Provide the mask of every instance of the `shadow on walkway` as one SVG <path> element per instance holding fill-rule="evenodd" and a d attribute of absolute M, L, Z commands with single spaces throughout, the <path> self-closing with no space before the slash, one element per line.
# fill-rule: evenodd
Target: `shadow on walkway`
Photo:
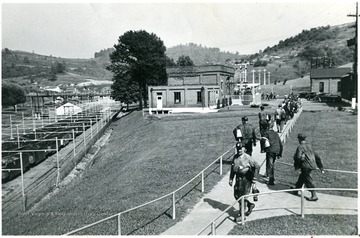
<path fill-rule="evenodd" d="M 221 211 L 225 211 L 230 205 L 229 204 L 225 204 L 218 201 L 213 200 L 209 198 L 204 198 L 204 202 L 205 202 L 212 206 L 212 207 Z M 236 217 L 238 215 L 238 211 L 233 207 L 226 212 L 230 217 Z"/>

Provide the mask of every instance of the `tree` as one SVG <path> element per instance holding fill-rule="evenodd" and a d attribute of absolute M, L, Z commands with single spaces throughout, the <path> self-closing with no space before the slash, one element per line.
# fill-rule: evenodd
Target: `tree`
<path fill-rule="evenodd" d="M 14 108 L 14 112 L 16 109 L 16 105 L 21 103 L 25 103 L 26 101 L 26 97 L 23 88 L 18 85 L 10 83 L 2 83 L 2 106 L 4 107 L 13 106 Z"/>
<path fill-rule="evenodd" d="M 176 66 L 176 64 L 173 58 L 171 58 L 167 56 L 166 57 L 166 67 L 171 67 Z"/>
<path fill-rule="evenodd" d="M 113 81 L 133 81 L 138 85 L 139 95 L 139 106 L 142 110 L 142 100 L 146 108 L 147 104 L 147 89 L 148 85 L 166 85 L 167 81 L 166 66 L 166 57 L 165 53 L 166 49 L 162 40 L 153 33 L 150 34 L 143 30 L 138 31 L 128 31 L 118 38 L 118 44 L 114 45 L 115 50 L 110 56 L 111 65 L 106 68 L 114 74 Z M 117 87 L 114 87 L 114 94 L 120 93 L 117 89 Z M 129 75 L 129 79 L 123 77 L 125 75 Z"/>
<path fill-rule="evenodd" d="M 57 81 L 57 77 L 56 73 L 50 73 L 49 76 L 48 80 L 52 82 L 53 82 Z"/>
<path fill-rule="evenodd" d="M 177 66 L 194 66 L 194 64 L 192 60 L 191 60 L 189 56 L 186 56 L 182 55 L 181 57 L 180 55 L 177 61 Z"/>
<path fill-rule="evenodd" d="M 139 99 L 139 87 L 136 81 L 131 81 L 131 76 L 127 73 L 123 75 L 119 74 L 114 77 L 114 81 L 112 85 L 111 86 L 112 92 L 111 90 L 111 95 L 115 100 L 123 102 L 127 104 L 127 111 L 129 108 L 129 104 L 134 103 L 136 103 Z"/>

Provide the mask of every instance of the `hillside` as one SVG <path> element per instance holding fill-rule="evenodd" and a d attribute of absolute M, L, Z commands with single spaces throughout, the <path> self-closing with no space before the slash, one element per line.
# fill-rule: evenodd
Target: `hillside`
<path fill-rule="evenodd" d="M 353 61 L 354 47 L 347 47 L 347 41 L 355 36 L 355 32 L 354 23 L 329 27 L 329 26 L 314 28 L 308 30 L 304 30 L 295 36 L 280 41 L 277 45 L 269 46 L 255 54 L 249 55 L 242 55 L 238 52 L 234 53 L 224 52 L 217 48 L 212 48 L 192 43 L 184 44 L 168 48 L 166 52 L 167 56 L 177 61 L 178 57 L 182 55 L 189 56 L 196 65 L 213 64 L 223 64 L 234 65 L 234 63 L 241 63 L 250 62 L 248 72 L 254 69 L 257 71 L 265 68 L 267 72 L 271 72 L 271 83 L 304 76 L 308 74 L 310 69 L 310 61 L 312 57 L 327 57 L 332 59 L 332 66 L 335 67 Z M 71 59 L 42 55 L 21 51 L 6 49 L 2 49 L 2 79 L 10 80 L 24 86 L 53 85 L 84 82 L 88 79 L 110 81 L 113 75 L 105 68 L 110 64 L 109 55 L 115 49 L 109 48 L 94 53 L 94 58 L 90 59 Z"/>

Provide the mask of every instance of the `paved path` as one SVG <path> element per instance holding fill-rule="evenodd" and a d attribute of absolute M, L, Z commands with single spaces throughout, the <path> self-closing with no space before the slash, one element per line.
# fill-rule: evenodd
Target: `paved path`
<path fill-rule="evenodd" d="M 205 194 L 202 199 L 185 218 L 161 234 L 162 235 L 195 235 L 211 222 L 215 218 L 222 214 L 224 210 L 235 202 L 233 195 L 233 188 L 228 185 L 229 173 L 224 176 L 224 177 L 209 193 Z M 247 217 L 246 222 L 253 220 L 275 216 L 292 215 L 294 214 L 301 215 L 301 197 L 285 192 L 280 193 L 266 194 L 259 196 L 258 202 L 255 202 L 256 206 L 251 215 Z M 315 202 L 305 201 L 305 216 L 308 214 L 346 214 L 357 215 L 358 198 L 331 195 L 318 192 L 319 201 Z M 238 212 L 239 206 L 235 204 L 235 207 L 224 213 L 216 222 L 216 235 L 227 235 L 237 223 L 233 221 Z M 278 183 L 274 186 L 267 186 L 264 180 L 260 179 L 257 184 L 258 189 L 262 192 L 267 192 L 277 190 L 289 189 L 289 187 Z M 253 156 L 261 165 L 265 158 L 265 154 L 260 153 L 259 142 L 258 146 L 254 149 Z M 200 234 L 207 235 L 211 233 L 211 228 L 210 226 Z M 260 169 L 260 177 L 265 174 L 265 162 Z M 310 196 L 310 192 L 306 191 L 304 196 Z"/>

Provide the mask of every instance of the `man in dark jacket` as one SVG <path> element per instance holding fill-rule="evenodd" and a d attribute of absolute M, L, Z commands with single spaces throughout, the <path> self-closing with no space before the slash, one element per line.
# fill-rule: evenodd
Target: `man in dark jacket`
<path fill-rule="evenodd" d="M 234 155 L 231 167 L 229 182 L 229 186 L 233 186 L 233 181 L 235 177 L 234 196 L 237 201 L 241 196 L 250 194 L 251 188 L 257 177 L 259 172 L 260 166 L 256 161 L 251 158 L 248 154 L 244 153 L 244 148 L 241 142 L 236 143 L 237 154 Z M 250 202 L 248 199 L 244 199 L 244 208 L 248 207 L 248 211 L 244 214 L 247 216 L 250 215 L 256 204 Z M 241 219 L 241 200 L 239 200 L 239 214 L 236 220 Z"/>
<path fill-rule="evenodd" d="M 262 110 L 258 113 L 259 121 L 259 127 L 261 136 L 263 136 L 264 132 L 267 130 L 269 125 L 268 126 L 269 119 L 267 113 L 263 110 L 265 109 L 264 106 L 260 106 L 260 110 Z"/>
<path fill-rule="evenodd" d="M 297 149 L 294 155 L 294 164 L 295 170 L 301 169 L 301 173 L 299 176 L 298 180 L 295 185 L 295 188 L 301 188 L 304 183 L 307 188 L 315 188 L 311 175 L 311 171 L 317 169 L 316 166 L 320 169 L 322 173 L 324 173 L 323 166 L 321 159 L 317 153 L 314 150 L 311 145 L 310 145 L 305 142 L 306 137 L 303 133 L 298 133 L 298 139 L 300 144 Z M 311 198 L 305 198 L 309 201 L 317 201 L 318 199 L 316 193 L 313 189 L 311 192 L 312 195 Z M 298 194 L 295 191 L 294 194 Z"/>
<path fill-rule="evenodd" d="M 253 148 L 251 147 L 256 146 L 256 134 L 255 129 L 249 122 L 248 124 L 248 119 L 245 115 L 243 118 L 242 116 L 242 124 L 237 126 L 233 131 L 234 136 L 236 141 L 241 141 L 244 146 L 246 150 L 246 153 L 251 156 L 252 154 Z"/>
<path fill-rule="evenodd" d="M 276 159 L 280 159 L 282 156 L 283 150 L 283 146 L 280 138 L 278 134 L 273 130 L 274 128 L 274 123 L 272 122 L 271 121 L 269 130 L 264 133 L 264 137 L 268 139 L 270 146 L 266 148 L 265 147 L 266 157 L 266 171 L 267 177 L 269 177 L 268 185 L 275 185 L 274 180 L 275 182 L 274 173 L 274 167 L 275 161 Z"/>

